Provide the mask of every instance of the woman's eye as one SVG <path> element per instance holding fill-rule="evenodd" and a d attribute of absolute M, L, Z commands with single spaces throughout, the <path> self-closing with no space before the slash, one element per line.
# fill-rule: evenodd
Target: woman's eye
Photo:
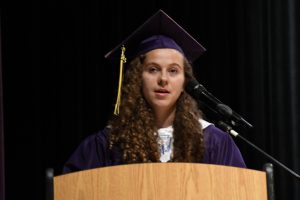
<path fill-rule="evenodd" d="M 148 70 L 148 72 L 153 73 L 158 71 L 158 68 L 154 67 L 149 67 Z"/>
<path fill-rule="evenodd" d="M 177 74 L 178 73 L 178 69 L 174 68 L 173 68 L 168 71 L 172 74 Z"/>

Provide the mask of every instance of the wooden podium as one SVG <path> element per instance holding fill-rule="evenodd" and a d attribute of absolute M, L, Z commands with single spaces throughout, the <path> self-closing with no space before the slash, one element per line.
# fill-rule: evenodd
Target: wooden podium
<path fill-rule="evenodd" d="M 266 173 L 261 171 L 216 165 L 181 163 L 153 163 L 151 164 L 134 164 L 100 168 L 71 173 L 64 175 L 54 177 L 54 199 L 57 200 L 180 200 L 230 200 L 241 200 L 245 199 L 250 200 L 267 200 L 267 192 Z"/>

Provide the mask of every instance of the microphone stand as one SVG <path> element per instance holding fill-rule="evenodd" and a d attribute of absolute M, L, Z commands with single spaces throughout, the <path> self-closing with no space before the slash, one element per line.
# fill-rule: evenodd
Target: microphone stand
<path fill-rule="evenodd" d="M 273 157 L 251 142 L 242 136 L 231 127 L 231 126 L 224 122 L 220 120 L 217 124 L 221 129 L 227 132 L 235 137 L 237 137 L 241 139 L 249 145 L 253 147 L 255 149 L 261 153 L 269 159 L 271 160 L 279 166 L 287 171 L 292 175 L 298 179 L 300 179 L 300 175 L 295 172 L 283 164 Z"/>
<path fill-rule="evenodd" d="M 206 115 L 211 119 L 215 118 L 216 125 L 224 131 L 227 132 L 235 137 L 239 138 L 258 151 L 282 168 L 287 171 L 296 178 L 300 180 L 300 175 L 295 172 L 286 166 L 270 155 L 254 144 L 242 136 L 232 128 L 232 126 L 237 125 L 241 125 L 247 128 L 252 128 L 252 126 L 250 123 L 243 119 L 243 123 L 237 123 L 234 121 L 230 119 L 232 113 L 230 108 L 226 105 L 222 104 L 218 104 L 214 110 L 210 105 L 202 101 L 198 101 L 198 104 Z"/>

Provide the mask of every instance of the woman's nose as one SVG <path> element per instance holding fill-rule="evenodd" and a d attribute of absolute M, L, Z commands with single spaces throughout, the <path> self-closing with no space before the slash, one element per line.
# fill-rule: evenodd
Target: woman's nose
<path fill-rule="evenodd" d="M 167 76 L 166 72 L 162 72 L 160 77 L 159 80 L 159 84 L 160 86 L 164 86 L 168 83 Z"/>

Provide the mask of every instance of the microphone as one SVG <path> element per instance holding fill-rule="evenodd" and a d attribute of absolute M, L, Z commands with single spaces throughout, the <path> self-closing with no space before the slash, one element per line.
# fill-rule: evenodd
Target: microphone
<path fill-rule="evenodd" d="M 231 109 L 230 107 L 224 104 L 218 99 L 209 92 L 207 90 L 204 86 L 199 83 L 196 79 L 192 79 L 187 83 L 186 87 L 186 91 L 193 97 L 197 100 L 199 100 L 202 104 L 204 103 L 209 109 L 214 111 L 214 113 L 217 113 L 221 118 L 229 123 L 233 126 L 242 125 L 245 127 L 249 128 L 253 128 L 253 126 L 242 117 Z"/>

